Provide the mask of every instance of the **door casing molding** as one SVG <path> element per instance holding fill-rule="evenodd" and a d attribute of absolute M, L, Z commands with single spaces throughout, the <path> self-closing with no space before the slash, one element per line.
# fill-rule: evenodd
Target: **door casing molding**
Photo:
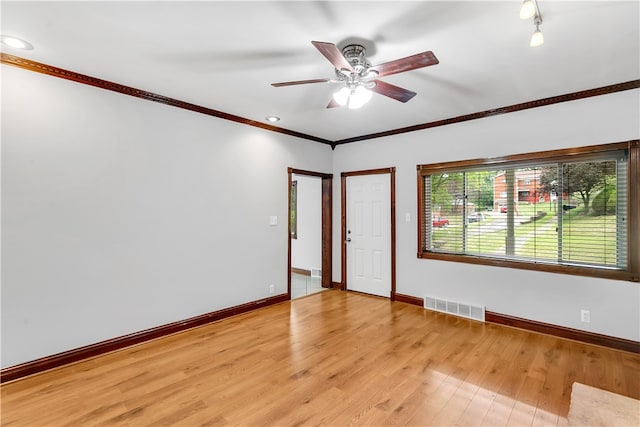
<path fill-rule="evenodd" d="M 390 174 L 390 219 L 391 245 L 390 249 L 391 253 L 391 285 L 390 300 L 395 302 L 396 296 L 396 210 L 395 177 L 396 167 L 390 167 L 384 168 L 357 171 L 345 172 L 341 172 L 341 277 L 340 288 L 344 290 L 348 290 L 347 277 L 347 254 L 346 241 L 347 207 L 346 183 L 348 177 L 355 176 L 383 174 Z"/>
<path fill-rule="evenodd" d="M 292 174 L 320 177 L 322 181 L 322 230 L 321 235 L 322 245 L 321 262 L 322 276 L 321 281 L 322 287 L 328 288 L 333 287 L 332 276 L 332 205 L 333 175 L 328 173 L 324 173 L 298 169 L 288 167 L 288 213 L 291 205 Z M 287 218 L 288 247 L 287 264 L 287 292 L 290 300 L 291 298 L 291 271 L 292 267 L 291 262 L 292 255 L 291 228 L 291 220 Z"/>

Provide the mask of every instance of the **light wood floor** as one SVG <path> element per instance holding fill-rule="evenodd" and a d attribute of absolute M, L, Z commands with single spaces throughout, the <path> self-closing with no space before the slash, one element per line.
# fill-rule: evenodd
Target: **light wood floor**
<path fill-rule="evenodd" d="M 236 317 L 1 386 L 2 426 L 154 425 L 344 425 L 566 425 L 572 383 L 576 381 L 635 398 L 640 398 L 640 356 L 633 354 L 426 311 L 419 307 L 354 293 L 327 291 Z"/>

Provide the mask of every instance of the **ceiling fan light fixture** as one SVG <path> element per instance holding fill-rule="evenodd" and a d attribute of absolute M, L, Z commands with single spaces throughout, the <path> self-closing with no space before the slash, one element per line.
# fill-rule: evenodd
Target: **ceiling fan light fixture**
<path fill-rule="evenodd" d="M 520 12 L 520 19 L 528 19 L 534 16 L 536 12 L 536 8 L 533 2 L 533 0 L 524 0 L 521 7 Z"/>
<path fill-rule="evenodd" d="M 351 109 L 356 109 L 360 108 L 369 101 L 372 97 L 372 92 L 363 86 L 358 85 L 355 90 L 351 91 L 348 102 L 348 107 Z"/>
<path fill-rule="evenodd" d="M 335 102 L 342 106 L 344 106 L 348 103 L 351 92 L 349 88 L 345 86 L 333 94 L 333 98 Z"/>

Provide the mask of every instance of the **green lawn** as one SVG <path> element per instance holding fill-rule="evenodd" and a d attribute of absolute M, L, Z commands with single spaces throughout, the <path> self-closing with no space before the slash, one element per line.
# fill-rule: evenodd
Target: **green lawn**
<path fill-rule="evenodd" d="M 568 262 L 589 263 L 616 266 L 616 215 L 597 216 L 585 215 L 580 207 L 564 213 L 562 217 L 562 260 Z M 516 257 L 554 260 L 558 260 L 558 247 L 557 218 L 549 208 L 549 203 L 537 204 L 520 204 L 516 218 L 515 233 Z M 504 255 L 506 232 L 504 222 L 507 214 L 493 214 L 486 215 L 484 220 L 474 223 L 468 224 L 466 252 L 472 254 L 487 254 Z M 463 217 L 459 215 L 448 217 L 451 227 L 433 230 L 434 247 L 441 250 L 456 252 L 462 252 Z M 535 216 L 540 210 L 548 213 L 538 220 L 520 224 L 522 217 Z"/>
<path fill-rule="evenodd" d="M 581 209 L 575 209 L 564 214 L 562 218 L 562 261 L 608 265 L 616 266 L 616 215 L 596 216 L 584 215 Z M 558 258 L 557 232 L 553 229 L 549 229 L 530 240 L 522 246 L 518 256 L 543 258 L 554 260 Z"/>
<path fill-rule="evenodd" d="M 584 215 L 577 209 L 574 211 L 570 211 L 563 216 L 563 260 L 610 265 L 616 266 L 616 243 L 617 239 L 616 220 L 616 215 L 606 215 L 596 216 Z"/>

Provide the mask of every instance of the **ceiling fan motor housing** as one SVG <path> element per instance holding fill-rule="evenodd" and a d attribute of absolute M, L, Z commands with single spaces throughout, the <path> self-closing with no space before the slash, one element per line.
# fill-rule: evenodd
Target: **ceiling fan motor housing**
<path fill-rule="evenodd" d="M 341 70 L 336 68 L 335 73 L 340 81 L 346 81 L 348 87 L 354 89 L 358 86 L 362 85 L 368 88 L 372 87 L 376 84 L 370 80 L 375 78 L 378 73 L 368 72 L 372 64 L 365 58 L 366 50 L 364 46 L 357 44 L 352 44 L 345 46 L 342 50 L 342 54 L 352 67 L 354 71 Z"/>
<path fill-rule="evenodd" d="M 365 58 L 366 50 L 362 45 L 355 44 L 351 44 L 344 47 L 342 50 L 343 55 L 352 66 L 356 72 L 360 73 L 370 67 L 371 63 Z"/>

